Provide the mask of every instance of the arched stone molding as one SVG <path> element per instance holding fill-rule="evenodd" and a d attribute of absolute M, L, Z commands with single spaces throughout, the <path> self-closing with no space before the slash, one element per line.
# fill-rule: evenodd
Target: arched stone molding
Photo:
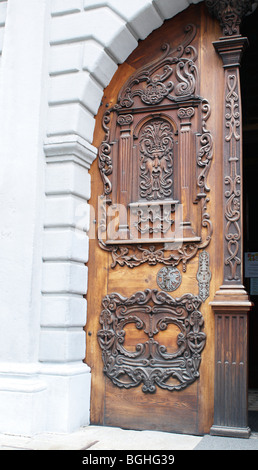
<path fill-rule="evenodd" d="M 66 7 L 64 11 L 64 3 L 57 0 L 52 5 L 51 33 L 50 38 L 51 49 L 50 56 L 50 90 L 49 103 L 50 107 L 48 127 L 48 136 L 69 134 L 74 133 L 82 137 L 87 141 L 91 143 L 95 124 L 94 117 L 99 107 L 104 87 L 106 87 L 117 69 L 117 65 L 123 62 L 137 46 L 139 39 L 144 39 L 155 29 L 162 25 L 164 20 L 172 17 L 193 3 L 198 3 L 202 0 L 176 0 L 172 2 L 168 0 L 133 0 L 129 2 L 122 2 L 118 0 L 103 1 L 99 0 L 70 0 L 65 3 Z"/>

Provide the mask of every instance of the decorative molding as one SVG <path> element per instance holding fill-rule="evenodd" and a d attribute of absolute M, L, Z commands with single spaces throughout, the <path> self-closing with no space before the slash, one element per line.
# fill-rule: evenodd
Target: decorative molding
<path fill-rule="evenodd" d="M 235 303 L 231 307 L 225 299 L 221 306 L 214 305 L 215 315 L 215 358 L 214 421 L 209 433 L 213 435 L 246 438 L 250 436 L 251 431 L 248 425 L 248 409 L 247 404 L 248 384 L 248 311 L 247 304 Z"/>
<path fill-rule="evenodd" d="M 204 250 L 199 253 L 199 263 L 197 275 L 197 279 L 199 288 L 199 296 L 203 303 L 207 298 L 208 298 L 210 293 L 209 292 L 210 287 L 211 273 L 209 263 L 209 253 Z"/>
<path fill-rule="evenodd" d="M 146 246 L 139 244 L 136 247 L 132 245 L 115 245 L 111 248 L 103 245 L 103 248 L 111 251 L 112 257 L 112 261 L 111 268 L 113 268 L 117 265 L 122 266 L 128 266 L 129 268 L 133 268 L 142 264 L 147 263 L 151 266 L 154 266 L 160 263 L 166 266 L 177 266 L 181 261 L 183 266 L 183 272 L 186 272 L 186 268 L 187 262 L 195 256 L 199 248 L 198 244 L 193 242 L 188 244 L 184 243 L 179 250 L 173 250 L 173 243 L 164 243 L 160 246 L 151 244 Z"/>
<path fill-rule="evenodd" d="M 112 145 L 110 138 L 110 129 L 109 125 L 113 113 L 131 108 L 135 105 L 135 99 L 139 96 L 141 104 L 151 107 L 161 103 L 166 98 L 171 102 L 179 102 L 183 99 L 194 97 L 196 93 L 198 84 L 198 70 L 195 64 L 197 57 L 197 50 L 190 44 L 196 35 L 196 25 L 188 24 L 185 29 L 186 36 L 183 42 L 176 48 L 171 50 L 169 44 L 164 44 L 161 49 L 165 51 L 162 56 L 151 63 L 137 70 L 129 79 L 122 88 L 118 96 L 118 100 L 114 107 L 106 111 L 103 117 L 102 126 L 105 133 L 105 138 L 99 148 L 99 168 L 102 178 L 104 186 L 104 194 L 109 195 L 112 191 L 112 185 L 109 178 L 113 171 L 113 164 L 111 155 Z M 175 84 L 170 81 L 166 82 L 172 75 L 176 77 L 177 81 Z M 128 124 L 132 122 L 130 115 Z M 120 122 L 120 115 L 118 118 Z"/>
<path fill-rule="evenodd" d="M 207 194 L 210 190 L 207 183 L 207 179 L 213 156 L 213 138 L 211 133 L 207 127 L 207 122 L 209 118 L 211 113 L 211 109 L 208 100 L 203 99 L 202 104 L 202 126 L 200 138 L 200 146 L 199 151 L 197 154 L 197 164 L 199 168 L 197 179 L 197 185 L 199 189 L 199 193 L 196 198 L 204 198 L 204 205 L 206 208 L 209 201 Z M 208 213 L 207 212 L 205 220 L 203 219 L 204 226 L 211 224 Z M 210 227 L 212 233 L 212 228 L 210 225 Z"/>
<path fill-rule="evenodd" d="M 133 107 L 136 97 L 139 97 L 142 103 L 146 105 L 156 105 L 161 103 L 166 98 L 173 102 L 181 99 L 182 97 L 193 96 L 196 92 L 198 77 L 198 72 L 195 64 L 197 57 L 197 50 L 191 45 L 190 45 L 196 35 L 196 26 L 192 24 L 188 24 L 185 29 L 186 34 L 183 42 L 176 48 L 171 50 L 170 45 L 166 43 L 162 47 L 164 52 L 161 58 L 155 60 L 146 66 L 136 71 L 130 78 L 122 88 L 120 94 L 119 92 L 117 107 L 128 108 Z M 176 83 L 171 80 L 172 74 L 176 79 Z M 156 73 L 162 68 L 161 74 Z M 145 87 L 141 85 L 145 83 Z"/>
<path fill-rule="evenodd" d="M 207 179 L 213 156 L 213 137 L 206 126 L 211 112 L 209 102 L 198 94 L 199 82 L 197 62 L 197 51 L 191 43 L 196 35 L 196 26 L 188 25 L 185 29 L 185 38 L 179 46 L 173 49 L 166 43 L 163 47 L 163 54 L 157 59 L 136 71 L 122 87 L 115 105 L 104 113 L 102 124 L 105 137 L 99 148 L 98 163 L 103 183 L 102 203 L 99 207 L 98 239 L 100 247 L 111 253 L 113 261 L 110 267 L 114 268 L 117 264 L 133 268 L 144 263 L 151 265 L 161 263 L 167 266 L 176 266 L 181 263 L 185 272 L 187 262 L 195 256 L 199 249 L 203 249 L 209 244 L 213 230 L 208 210 L 209 190 Z M 113 238 L 107 236 L 107 208 L 118 203 L 130 211 L 134 216 L 131 228 L 125 218 L 119 221 L 120 234 Z M 180 226 L 180 236 L 175 235 L 171 228 L 176 227 L 175 220 L 180 199 L 184 202 L 183 219 Z M 158 222 L 152 207 L 150 212 L 146 205 L 157 201 L 161 206 Z M 194 209 L 198 221 L 190 221 L 194 203 L 198 207 Z M 180 153 L 180 158 L 174 158 L 174 152 Z M 141 206 L 137 215 L 136 211 L 138 202 Z M 165 204 L 170 203 L 170 215 Z"/>
<path fill-rule="evenodd" d="M 247 44 L 247 39 L 238 34 L 242 18 L 251 8 L 253 1 L 229 0 L 214 1 L 210 0 L 205 1 L 211 12 L 219 18 L 222 29 L 225 36 L 214 42 L 214 47 L 222 59 L 224 71 L 224 97 L 223 130 L 223 172 L 224 176 L 223 197 L 224 228 L 223 259 L 223 282 L 211 303 L 215 316 L 215 378 L 214 401 L 214 423 L 210 430 L 210 434 L 237 437 L 249 437 L 250 431 L 248 424 L 247 401 L 248 380 L 247 347 L 248 313 L 252 305 L 243 285 L 242 220 L 242 195 L 241 191 L 242 179 L 242 123 L 239 69 L 242 55 Z"/>
<path fill-rule="evenodd" d="M 193 107 L 189 107 L 187 108 L 180 108 L 177 113 L 180 120 L 181 119 L 187 118 L 189 119 L 193 117 L 195 113 L 195 111 Z"/>
<path fill-rule="evenodd" d="M 112 159 L 110 155 L 111 153 L 110 132 L 110 128 L 109 126 L 110 122 L 110 118 L 112 111 L 112 109 L 105 112 L 102 121 L 102 126 L 105 133 L 105 138 L 102 142 L 99 148 L 98 157 L 98 163 L 100 174 L 101 175 L 104 187 L 104 193 L 107 197 L 112 191 L 112 185 L 109 177 L 113 171 L 113 164 Z"/>
<path fill-rule="evenodd" d="M 117 119 L 117 123 L 121 126 L 127 126 L 131 124 L 132 124 L 133 120 L 133 116 L 131 114 L 127 114 L 125 115 L 119 115 Z"/>
<path fill-rule="evenodd" d="M 88 169 L 90 168 L 92 163 L 95 159 L 97 155 L 97 149 L 83 138 L 77 135 L 73 134 L 67 134 L 65 135 L 60 135 L 49 137 L 45 140 L 44 145 L 44 150 L 48 163 L 53 163 L 65 161 L 74 161 Z"/>
<path fill-rule="evenodd" d="M 224 154 L 224 258 L 224 267 L 223 284 L 242 285 L 243 281 L 242 267 L 243 263 L 242 254 L 242 216 L 241 212 L 242 200 L 241 188 L 242 184 L 242 125 L 239 68 L 240 60 L 247 43 L 247 38 L 238 37 L 234 38 L 222 39 L 214 43 L 214 47 L 221 57 L 224 65 L 224 112 L 223 135 L 224 142 L 223 146 Z"/>
<path fill-rule="evenodd" d="M 248 13 L 252 11 L 252 5 L 257 2 L 253 0 L 204 0 L 210 13 L 218 19 L 224 35 L 227 36 L 238 35 L 240 31 L 240 26 L 242 18 Z"/>
<path fill-rule="evenodd" d="M 224 176 L 225 185 L 229 188 L 225 192 L 225 211 L 226 225 L 224 234 L 227 244 L 227 253 L 225 259 L 225 265 L 229 267 L 229 272 L 227 278 L 229 280 L 237 281 L 241 280 L 241 276 L 239 268 L 241 265 L 240 251 L 241 233 L 240 219 L 241 217 L 241 177 L 239 165 L 240 156 L 237 151 L 237 145 L 240 140 L 240 135 L 239 131 L 241 118 L 239 110 L 239 96 L 237 86 L 237 78 L 236 74 L 227 74 L 226 91 L 226 97 L 225 106 L 228 111 L 225 115 L 225 127 L 228 131 L 225 136 L 225 140 L 229 145 L 228 174 Z"/>
<path fill-rule="evenodd" d="M 171 218 L 171 214 L 175 211 L 175 203 L 173 208 L 171 204 L 164 204 L 160 203 L 149 205 L 148 203 L 144 204 L 131 203 L 130 205 L 131 213 L 136 216 L 136 220 L 133 224 L 141 235 L 146 233 L 150 234 L 161 233 L 166 234 L 171 228 L 174 223 L 174 218 Z"/>
<path fill-rule="evenodd" d="M 147 289 L 148 290 L 138 292 L 127 298 L 115 292 L 104 297 L 102 304 L 103 308 L 100 317 L 101 328 L 97 335 L 102 354 L 105 375 L 118 387 L 128 389 L 142 384 L 142 391 L 146 393 L 152 393 L 156 392 L 156 386 L 171 391 L 184 389 L 198 379 L 202 352 L 206 342 L 206 336 L 203 331 L 204 321 L 202 315 L 199 310 L 201 303 L 199 298 L 191 294 L 187 294 L 175 299 L 165 292 Z M 179 332 L 177 338 L 177 351 L 169 352 L 166 347 L 154 339 L 159 332 L 167 329 L 168 325 L 174 326 Z M 134 351 L 128 350 L 125 345 L 126 337 L 125 328 L 127 324 L 135 324 L 135 328 L 143 332 L 148 336 L 145 342 L 137 344 Z"/>
<path fill-rule="evenodd" d="M 139 137 L 140 165 L 140 179 L 139 183 L 140 193 L 140 197 L 149 200 L 153 200 L 169 198 L 173 199 L 173 150 L 174 142 L 172 125 L 165 119 L 150 119 L 141 130 Z"/>

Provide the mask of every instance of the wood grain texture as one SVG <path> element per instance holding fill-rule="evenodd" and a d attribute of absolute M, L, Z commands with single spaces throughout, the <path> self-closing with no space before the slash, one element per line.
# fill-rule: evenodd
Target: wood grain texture
<path fill-rule="evenodd" d="M 91 418 L 92 424 L 118 426 L 134 429 L 151 429 L 186 433 L 201 434 L 208 433 L 213 421 L 214 375 L 214 314 L 209 304 L 221 284 L 223 277 L 223 252 L 221 248 L 223 237 L 222 186 L 223 182 L 222 165 L 222 135 L 221 120 L 217 117 L 223 114 L 223 88 L 224 78 L 220 60 L 211 43 L 218 39 L 220 34 L 219 24 L 208 15 L 202 3 L 191 7 L 174 18 L 165 22 L 163 26 L 154 32 L 145 41 L 140 41 L 138 47 L 118 69 L 111 82 L 105 91 L 100 109 L 96 119 L 94 145 L 98 148 L 103 140 L 102 117 L 105 111 L 115 105 L 119 91 L 135 70 L 148 63 L 159 55 L 161 46 L 165 41 L 176 47 L 183 37 L 182 31 L 189 22 L 195 24 L 198 31 L 193 43 L 198 52 L 198 65 L 200 84 L 200 95 L 209 100 L 211 111 L 209 122 L 214 141 L 214 158 L 208 175 L 209 195 L 209 211 L 213 226 L 213 234 L 207 250 L 210 256 L 210 268 L 212 275 L 210 286 L 210 296 L 201 306 L 200 310 L 204 319 L 204 329 L 207 339 L 202 355 L 199 378 L 184 390 L 172 392 L 158 388 L 154 394 L 146 394 L 142 392 L 141 386 L 127 390 L 118 388 L 104 375 L 101 353 L 96 334 L 100 328 L 99 320 L 102 309 L 101 303 L 105 295 L 115 292 L 126 297 L 146 289 L 158 289 L 156 278 L 162 264 L 153 265 L 143 264 L 132 269 L 127 266 L 111 268 L 111 254 L 101 249 L 96 238 L 90 241 L 89 265 L 88 314 L 86 329 L 87 340 L 85 361 L 91 368 L 92 379 Z M 196 277 L 198 269 L 198 253 L 187 264 L 187 269 L 184 273 L 182 265 L 177 266 L 182 276 L 182 283 L 176 291 L 169 294 L 173 297 L 179 297 L 187 293 L 198 295 L 198 283 Z M 91 206 L 97 208 L 98 198 L 103 192 L 103 183 L 99 173 L 98 164 L 96 160 L 91 168 L 92 188 Z M 133 351 L 137 345 L 146 339 L 142 330 L 136 330 L 131 323 L 126 328 L 126 345 L 129 351 Z M 171 326 L 166 330 L 159 333 L 157 337 L 171 352 L 176 349 L 178 329 Z M 191 221 L 197 228 L 199 214 L 196 206 L 190 200 L 191 212 Z M 116 168 L 113 175 L 116 191 L 119 191 L 117 172 Z"/>

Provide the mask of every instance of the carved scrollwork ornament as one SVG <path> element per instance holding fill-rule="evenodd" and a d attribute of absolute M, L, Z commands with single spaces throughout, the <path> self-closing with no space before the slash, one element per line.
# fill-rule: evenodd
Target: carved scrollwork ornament
<path fill-rule="evenodd" d="M 149 64 L 134 73 L 122 88 L 118 96 L 117 103 L 110 109 L 105 112 L 102 121 L 102 126 L 105 133 L 105 137 L 99 149 L 98 159 L 99 169 L 104 185 L 104 194 L 109 195 L 112 190 L 112 185 L 109 178 L 113 171 L 113 164 L 111 154 L 112 144 L 110 141 L 110 121 L 113 114 L 123 109 L 128 109 L 133 107 L 135 98 L 138 97 L 146 106 L 150 106 L 160 104 L 166 97 L 169 101 L 176 102 L 177 100 L 190 98 L 195 95 L 198 83 L 198 70 L 195 63 L 197 59 L 197 51 L 191 44 L 196 34 L 196 25 L 190 24 L 185 27 L 185 37 L 183 42 L 176 49 L 171 49 L 169 44 L 162 45 L 163 55 Z M 118 125 L 129 124 L 133 121 L 133 116 L 124 114 L 117 117 Z M 175 84 L 168 80 L 173 73 L 175 77 Z"/>
<path fill-rule="evenodd" d="M 177 114 L 180 119 L 185 118 L 191 118 L 194 114 L 195 113 L 194 108 L 190 107 L 186 108 L 181 108 L 179 109 Z"/>
<path fill-rule="evenodd" d="M 122 115 L 118 116 L 117 121 L 117 122 L 120 126 L 129 125 L 133 122 L 133 116 L 130 114 L 126 114 L 128 115 Z"/>
<path fill-rule="evenodd" d="M 167 43 L 162 48 L 162 53 L 157 59 L 137 70 L 127 81 L 119 92 L 116 104 L 104 113 L 102 126 L 106 136 L 99 148 L 98 163 L 104 191 L 99 210 L 98 241 L 101 248 L 111 253 L 112 259 L 111 267 L 122 266 L 135 267 L 147 262 L 151 266 L 159 264 L 175 267 L 181 263 L 185 273 L 188 261 L 209 244 L 212 234 L 212 225 L 208 210 L 209 196 L 208 175 L 213 156 L 213 137 L 207 126 L 211 110 L 208 101 L 199 95 L 199 76 L 197 64 L 198 54 L 192 43 L 196 35 L 197 29 L 195 25 L 190 24 L 185 27 L 185 37 L 179 46 L 173 48 Z M 105 221 L 109 206 L 113 205 L 113 198 L 120 197 L 112 193 L 114 184 L 117 191 L 131 196 L 124 196 L 123 203 L 134 217 L 125 237 L 116 242 L 116 236 L 108 239 Z M 191 225 L 191 220 L 181 224 L 182 232 L 176 237 L 176 218 L 179 211 L 180 200 L 187 200 L 180 192 L 183 187 L 191 187 L 192 194 L 187 201 L 189 213 L 193 212 L 190 206 L 193 202 L 198 211 L 198 222 L 192 231 L 187 232 L 187 225 Z M 192 172 L 188 173 L 182 170 L 184 162 L 191 157 Z M 124 175 L 130 171 L 133 182 L 119 177 L 120 173 Z M 192 160 L 192 146 L 198 150 Z M 182 152 L 181 159 L 177 157 Z M 123 173 L 121 169 L 124 164 Z"/>
<path fill-rule="evenodd" d="M 172 50 L 169 44 L 165 43 L 162 47 L 163 55 L 146 66 L 135 72 L 119 93 L 118 100 L 116 107 L 131 108 L 134 104 L 134 99 L 138 96 L 143 103 L 150 106 L 159 104 L 166 98 L 171 101 L 175 101 L 183 97 L 194 95 L 197 85 L 198 71 L 195 64 L 197 57 L 197 51 L 191 44 L 196 34 L 196 26 L 192 24 L 188 24 L 185 29 L 186 36 L 183 42 L 176 48 Z M 170 80 L 172 76 L 175 76 L 175 81 Z M 145 87 L 140 86 L 145 83 Z"/>
<path fill-rule="evenodd" d="M 226 221 L 225 232 L 225 237 L 227 245 L 227 256 L 225 260 L 225 265 L 229 267 L 228 280 L 240 280 L 240 271 L 241 261 L 240 254 L 241 232 L 241 185 L 240 162 L 240 156 L 236 149 L 236 144 L 240 139 L 240 135 L 239 130 L 240 126 L 239 97 L 237 87 L 237 76 L 233 73 L 227 75 L 226 90 L 226 107 L 228 111 L 225 115 L 225 126 L 228 132 L 224 139 L 230 146 L 229 170 L 227 175 L 224 178 L 225 188 L 225 216 Z"/>
<path fill-rule="evenodd" d="M 210 285 L 211 275 L 209 259 L 209 253 L 204 250 L 199 253 L 199 263 L 198 267 L 197 278 L 199 289 L 199 295 L 200 299 L 204 302 L 209 296 L 210 290 Z"/>
<path fill-rule="evenodd" d="M 252 11 L 252 5 L 256 3 L 255 0 L 204 0 L 210 13 L 218 19 L 224 34 L 226 36 L 238 35 L 241 22 L 242 18 L 248 13 Z"/>
<path fill-rule="evenodd" d="M 101 327 L 97 334 L 99 345 L 102 351 L 102 357 L 104 366 L 103 372 L 112 382 L 116 386 L 127 389 L 141 385 L 143 393 L 154 393 L 157 387 L 171 391 L 184 389 L 198 379 L 201 360 L 201 355 L 206 343 L 206 335 L 203 331 L 204 320 L 199 310 L 201 303 L 200 299 L 192 294 L 186 294 L 179 298 L 174 299 L 168 294 L 162 291 L 146 289 L 148 290 L 137 292 L 128 298 L 116 293 L 108 294 L 102 301 L 103 309 L 100 316 L 100 323 Z M 167 329 L 169 325 L 179 331 L 177 338 L 177 347 L 176 351 L 170 351 L 154 338 L 159 332 Z M 125 328 L 127 324 L 134 324 L 137 331 L 143 330 L 147 341 L 137 344 L 134 351 L 126 349 L 126 333 Z"/>

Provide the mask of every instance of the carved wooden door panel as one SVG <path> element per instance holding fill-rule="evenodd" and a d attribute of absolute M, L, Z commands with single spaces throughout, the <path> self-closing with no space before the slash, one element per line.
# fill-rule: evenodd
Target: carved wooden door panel
<path fill-rule="evenodd" d="M 212 423 L 214 374 L 214 317 L 209 303 L 219 286 L 222 268 L 217 255 L 220 247 L 222 229 L 221 172 L 221 121 L 223 101 L 223 69 L 211 43 L 219 36 L 219 25 L 208 15 L 203 3 L 191 7 L 152 33 L 119 68 L 104 94 L 103 103 L 98 112 L 94 143 L 100 149 L 91 171 L 92 183 L 92 215 L 90 249 L 86 359 L 92 375 L 91 423 L 136 429 L 152 429 L 191 433 L 208 432 Z"/>

